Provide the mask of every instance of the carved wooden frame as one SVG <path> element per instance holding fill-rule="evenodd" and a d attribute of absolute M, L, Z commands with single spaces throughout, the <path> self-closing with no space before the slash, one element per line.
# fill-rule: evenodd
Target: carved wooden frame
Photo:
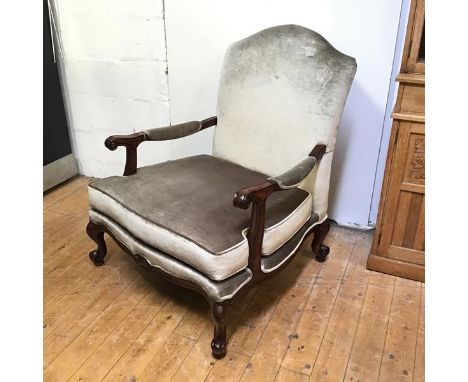
<path fill-rule="evenodd" d="M 103 265 L 107 250 L 104 238 L 104 233 L 108 233 L 124 251 L 130 254 L 137 264 L 148 271 L 157 273 L 169 281 L 201 293 L 208 300 L 211 310 L 211 315 L 215 325 L 214 336 L 211 345 L 213 357 L 218 359 L 224 357 L 226 353 L 226 317 L 230 306 L 236 297 L 258 283 L 277 274 L 295 257 L 300 245 L 296 248 L 283 264 L 273 271 L 268 273 L 263 272 L 261 268 L 262 254 L 262 247 L 265 224 L 266 202 L 269 196 L 275 192 L 279 192 L 284 190 L 275 180 L 270 179 L 255 186 L 245 187 L 236 192 L 233 199 L 234 206 L 238 208 L 247 209 L 252 205 L 251 220 L 247 235 L 249 248 L 248 267 L 252 273 L 252 278 L 233 298 L 220 302 L 211 300 L 198 284 L 173 276 L 153 266 L 142 256 L 134 253 L 123 243 L 104 225 L 99 225 L 89 221 L 86 230 L 88 235 L 97 245 L 97 249 L 89 253 L 89 257 L 97 267 Z M 130 175 L 137 172 L 137 148 L 140 143 L 151 139 L 143 132 L 128 135 L 118 135 L 107 138 L 104 145 L 111 150 L 115 150 L 119 146 L 126 147 L 126 161 L 124 175 Z M 310 229 L 311 223 L 306 223 L 306 229 L 300 243 L 304 241 L 310 233 L 314 233 L 312 248 L 318 262 L 325 261 L 329 252 L 329 247 L 322 244 L 330 228 L 328 219 Z M 316 158 L 317 163 L 326 152 L 326 145 L 317 145 L 308 156 Z M 201 130 L 216 125 L 217 121 L 216 116 L 201 121 Z"/>

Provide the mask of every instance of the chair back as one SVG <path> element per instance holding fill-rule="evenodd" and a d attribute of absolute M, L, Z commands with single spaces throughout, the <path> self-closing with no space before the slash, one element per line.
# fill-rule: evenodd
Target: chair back
<path fill-rule="evenodd" d="M 227 50 L 222 68 L 218 96 L 217 109 L 218 123 L 214 134 L 213 155 L 272 176 L 277 175 L 291 168 L 310 152 L 317 143 L 327 144 L 327 152 L 318 166 L 300 186 L 313 194 L 313 210 L 324 218 L 327 212 L 331 165 L 337 132 L 345 103 L 357 68 L 355 59 L 338 51 L 318 33 L 298 25 L 284 25 L 266 29 L 233 44 Z"/>

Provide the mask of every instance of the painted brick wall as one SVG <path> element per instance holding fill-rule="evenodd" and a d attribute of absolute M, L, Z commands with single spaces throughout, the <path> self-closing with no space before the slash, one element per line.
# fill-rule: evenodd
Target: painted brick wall
<path fill-rule="evenodd" d="M 169 124 L 170 119 L 164 22 L 163 0 L 79 0 L 55 0 L 63 55 L 62 73 L 69 112 L 72 146 L 78 162 L 80 173 L 89 176 L 101 177 L 122 174 L 125 158 L 124 148 L 120 148 L 113 152 L 106 149 L 103 144 L 106 137 L 112 134 L 126 134 Z M 139 166 L 169 159 L 171 146 L 165 142 L 141 145 L 139 151 Z"/>

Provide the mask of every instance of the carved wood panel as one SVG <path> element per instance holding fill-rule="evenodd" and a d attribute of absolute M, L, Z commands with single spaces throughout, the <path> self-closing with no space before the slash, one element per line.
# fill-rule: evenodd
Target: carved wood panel
<path fill-rule="evenodd" d="M 408 157 L 405 169 L 404 181 L 408 183 L 420 184 L 424 185 L 425 181 L 425 138 L 423 134 L 411 134 L 409 143 L 408 152 Z"/>
<path fill-rule="evenodd" d="M 397 136 L 395 144 L 395 150 L 391 167 L 388 195 L 386 202 L 380 241 L 378 252 L 380 256 L 424 265 L 424 219 L 425 211 L 424 207 L 425 159 L 425 147 L 424 124 L 406 121 L 394 121 L 397 132 Z"/>

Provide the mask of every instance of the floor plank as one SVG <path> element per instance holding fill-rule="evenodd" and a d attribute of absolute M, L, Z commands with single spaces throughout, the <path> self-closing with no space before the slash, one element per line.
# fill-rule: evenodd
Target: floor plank
<path fill-rule="evenodd" d="M 206 380 L 206 382 L 215 382 L 220 381 L 227 382 L 229 381 L 236 382 L 240 380 L 241 376 L 249 361 L 250 357 L 243 355 L 230 351 L 228 355 L 221 360 L 217 361 L 211 371 Z"/>
<path fill-rule="evenodd" d="M 162 351 L 163 346 L 184 315 L 187 308 L 183 302 L 170 300 L 145 329 L 126 352 L 119 361 L 110 371 L 103 380 L 111 382 L 125 380 L 123 381 L 138 377 L 157 354 Z"/>
<path fill-rule="evenodd" d="M 349 281 L 356 282 L 364 284 L 368 284 L 371 271 L 366 269 L 367 260 L 370 250 L 372 243 L 372 236 L 364 232 L 358 232 L 356 236 L 356 240 L 353 247 L 351 255 L 348 262 L 344 276 L 344 280 Z"/>
<path fill-rule="evenodd" d="M 425 378 L 425 288 L 422 284 L 421 291 L 421 299 L 418 324 L 417 339 L 415 359 L 414 382 L 423 382 Z"/>
<path fill-rule="evenodd" d="M 322 265 L 318 278 L 328 278 L 341 279 L 345 272 L 354 246 L 357 238 L 357 231 L 343 228 L 339 228 L 336 233 L 331 248 L 330 246 L 330 251 L 333 255 L 329 257 L 327 261 Z"/>
<path fill-rule="evenodd" d="M 275 382 L 308 382 L 309 380 L 308 376 L 301 373 L 286 369 L 287 368 L 281 367 L 276 377 Z"/>
<path fill-rule="evenodd" d="M 88 184 L 92 181 L 92 178 L 80 176 L 71 179 L 45 192 L 43 198 L 43 206 L 44 210 L 48 209 L 51 205 L 64 205 L 63 198 L 75 191 L 79 190 L 84 194 Z"/>
<path fill-rule="evenodd" d="M 417 331 L 418 327 L 420 299 L 421 295 L 420 290 L 420 285 L 399 282 L 397 277 L 391 309 L 387 333 L 380 372 L 379 381 L 412 381 L 413 379 L 416 349 Z"/>
<path fill-rule="evenodd" d="M 45 372 L 46 379 L 60 381 L 66 380 L 71 377 L 75 370 L 81 366 L 101 343 L 108 337 L 115 327 L 119 325 L 145 296 L 149 291 L 146 280 L 138 277 L 138 281 L 127 288 L 93 321 L 93 325 L 86 328 L 49 366 Z"/>
<path fill-rule="evenodd" d="M 308 300 L 296 331 L 297 338 L 293 337 L 283 361 L 282 366 L 288 369 L 310 375 L 318 353 L 322 339 L 329 321 L 338 292 L 341 284 L 341 280 L 335 280 L 331 279 L 316 283 Z"/>
<path fill-rule="evenodd" d="M 196 343 L 186 358 L 182 363 L 172 379 L 173 382 L 185 382 L 190 381 L 196 382 L 200 381 L 201 382 L 205 380 L 215 364 L 216 360 L 212 358 L 210 345 L 213 334 L 213 329 L 209 327 L 202 335 Z"/>
<path fill-rule="evenodd" d="M 347 364 L 352 346 L 366 291 L 367 285 L 356 283 L 342 283 L 326 331 L 324 335 L 310 379 L 312 381 L 330 381 L 334 382 L 343 380 L 346 370 Z"/>
<path fill-rule="evenodd" d="M 97 317 L 117 298 L 128 288 L 131 288 L 135 280 L 120 282 L 116 282 L 111 274 L 106 280 L 108 286 L 103 286 L 102 290 L 96 292 L 93 299 L 91 299 L 83 306 L 78 315 L 69 317 L 66 321 L 62 322 L 49 336 L 44 339 L 44 367 L 48 367 L 64 350 L 68 346 L 88 327 L 92 324 Z"/>
<path fill-rule="evenodd" d="M 345 381 L 377 381 L 379 376 L 379 372 L 385 340 L 388 324 L 388 320 L 393 294 L 393 288 L 369 285 L 367 289 L 361 314 L 346 372 Z"/>
<path fill-rule="evenodd" d="M 125 353 L 162 308 L 167 301 L 167 295 L 153 290 L 148 290 L 147 294 L 130 313 L 119 324 L 94 351 L 74 374 L 70 381 L 100 381 Z"/>
<path fill-rule="evenodd" d="M 138 377 L 138 381 L 142 382 L 165 381 L 170 381 L 194 345 L 195 341 L 191 339 L 172 333 L 167 339 L 161 347 L 161 350 L 157 352 L 142 372 Z"/>
<path fill-rule="evenodd" d="M 297 324 L 301 315 L 304 304 L 310 292 L 310 287 L 293 286 L 289 291 L 285 292 L 278 303 L 249 363 L 249 367 L 246 368 L 241 381 L 273 381 L 280 367 L 291 338 L 296 336 L 295 331 Z"/>
<path fill-rule="evenodd" d="M 200 338 L 203 333 L 208 329 L 212 329 L 211 324 L 212 326 L 208 305 L 203 297 L 194 295 L 193 299 L 190 304 L 187 312 L 175 330 L 174 333 L 196 341 Z"/>

